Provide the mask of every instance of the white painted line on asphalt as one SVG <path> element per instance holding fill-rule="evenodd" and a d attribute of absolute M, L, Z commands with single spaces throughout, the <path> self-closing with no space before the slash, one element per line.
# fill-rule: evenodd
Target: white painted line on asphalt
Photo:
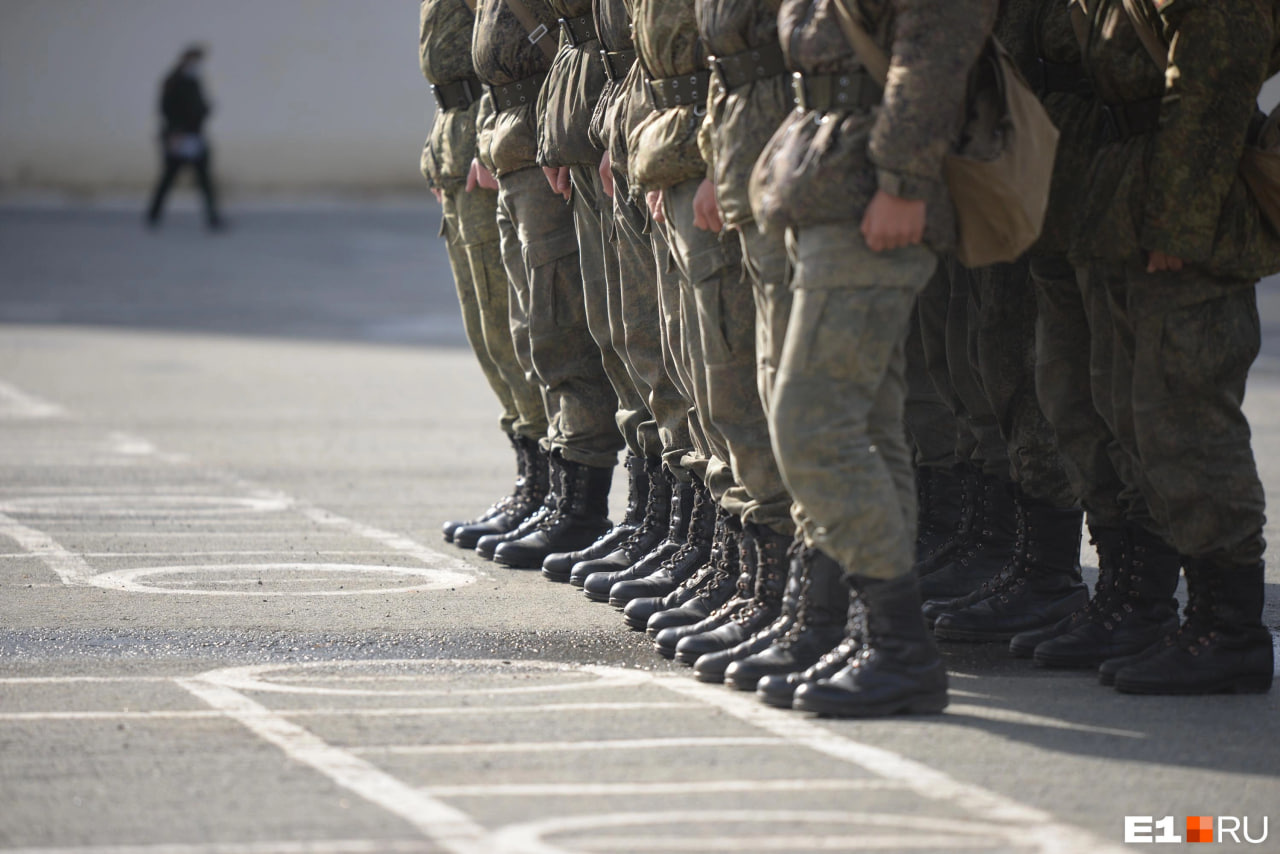
<path fill-rule="evenodd" d="M 0 535 L 14 540 L 20 548 L 38 556 L 45 565 L 58 576 L 65 586 L 82 586 L 88 584 L 94 570 L 78 555 L 64 548 L 51 537 L 43 532 L 24 525 L 0 512 Z"/>
<path fill-rule="evenodd" d="M 905 783 L 925 798 L 950 802 L 977 816 L 983 816 L 991 821 L 1018 825 L 1038 845 L 1037 849 L 1045 854 L 1054 854 L 1086 850 L 1092 852 L 1120 852 L 1125 849 L 1091 836 L 1079 828 L 1060 823 L 1050 814 L 972 784 L 961 782 L 938 770 L 887 750 L 850 739 L 793 712 L 766 707 L 752 697 L 746 697 L 679 676 L 655 676 L 654 681 L 678 694 L 699 700 L 740 720 L 775 734 L 789 742 L 856 765 L 883 777 Z"/>
<path fill-rule="evenodd" d="M 484 843 L 485 830 L 467 815 L 417 790 L 348 751 L 332 746 L 311 733 L 234 690 L 197 678 L 176 680 L 179 685 L 212 707 L 224 713 L 264 740 L 276 746 L 294 761 L 307 765 L 339 785 L 409 822 L 427 838 L 453 854 L 494 854 Z"/>
<path fill-rule="evenodd" d="M 383 854 L 424 854 L 422 840 L 393 840 L 326 840 L 304 841 L 293 840 L 261 841 L 241 843 L 207 843 L 195 844 L 169 843 L 134 845 L 111 845 L 76 847 L 10 848 L 0 849 L 0 854 Z"/>
<path fill-rule="evenodd" d="M 63 407 L 25 392 L 8 383 L 0 381 L 0 418 L 25 419 L 46 419 L 66 416 L 67 412 Z"/>
<path fill-rule="evenodd" d="M 20 685 L 92 683 L 149 682 L 172 682 L 175 677 L 171 676 L 138 676 L 121 675 L 117 676 L 51 676 L 29 677 L 0 677 L 0 685 Z"/>
<path fill-rule="evenodd" d="M 704 708 L 699 704 L 688 702 L 635 702 L 629 703 L 526 704 L 492 707 L 474 706 L 377 708 L 272 709 L 272 714 L 287 718 L 328 717 L 390 718 L 439 717 L 473 717 L 487 715 L 519 715 L 589 711 L 642 711 Z M 0 722 L 147 720 L 176 720 L 220 717 L 220 712 L 197 710 L 164 710 L 142 711 L 117 710 L 0 712 Z M 172 682 L 171 677 L 153 681 Z"/>
<path fill-rule="evenodd" d="M 552 797 L 575 796 L 668 795 L 690 795 L 704 793 L 813 792 L 818 791 L 894 791 L 906 788 L 903 784 L 881 779 L 806 779 L 709 780 L 698 779 L 682 781 L 641 783 L 562 783 L 544 782 L 517 784 L 492 784 L 427 786 L 419 789 L 438 797 Z"/>
<path fill-rule="evenodd" d="M 868 850 L 903 850 L 914 848 L 949 850 L 980 848 L 1010 852 L 1025 851 L 1045 852 L 1044 848 L 1021 837 L 1022 828 L 968 819 L 950 819 L 908 814 L 815 810 L 667 810 L 663 811 L 598 814 L 548 818 L 501 828 L 491 835 L 494 851 L 528 854 L 566 854 L 567 850 L 637 851 L 692 850 L 720 851 L 765 850 L 859 850 L 856 839 L 881 840 L 884 844 L 873 844 Z M 854 848 L 848 848 L 849 836 L 786 833 L 774 828 L 791 825 L 852 825 L 856 831 Z M 753 826 L 759 829 L 745 843 L 743 838 L 734 839 L 734 848 L 716 846 L 727 827 L 744 831 Z M 582 837 L 569 835 L 560 845 L 549 841 L 550 837 L 615 828 L 635 828 L 627 835 Z M 654 836 L 653 829 L 685 828 L 682 837 Z M 1077 845 L 1068 850 L 1082 853 L 1090 849 Z M 668 849 L 662 845 L 669 841 L 676 847 Z M 710 832 L 705 835 L 697 833 L 699 827 Z M 888 833 L 872 831 L 883 827 Z"/>
<path fill-rule="evenodd" d="M 1145 739 L 1148 735 L 1138 731 L 1090 725 L 1061 719 L 1043 716 L 996 707 L 970 704 L 953 704 L 948 706 L 948 713 L 975 717 L 998 722 L 1018 724 L 1040 728 L 1048 728 L 1135 739 Z"/>
<path fill-rule="evenodd" d="M 656 750 L 661 749 L 746 746 L 757 747 L 787 745 L 787 741 L 781 737 L 682 737 L 635 739 L 529 742 L 367 746 L 351 748 L 351 752 L 360 755 L 458 755 L 514 753 L 557 753 L 583 751 Z"/>
<path fill-rule="evenodd" d="M 126 519 L 140 517 L 149 519 L 154 516 L 179 517 L 186 521 L 192 517 L 207 518 L 210 523 L 224 523 L 223 517 L 249 513 L 255 514 L 279 512 L 289 508 L 290 502 L 286 496 L 258 497 L 159 492 L 118 494 L 102 493 L 0 499 L 0 512 L 26 516 L 69 516 L 75 519 Z M 256 523 L 254 519 L 237 519 L 235 524 Z M 278 520 L 266 519 L 261 524 L 279 524 Z"/>
<path fill-rule="evenodd" d="M 262 692 L 332 696 L 388 697 L 493 695 L 497 696 L 614 688 L 650 684 L 653 676 L 645 672 L 612 667 L 578 666 L 563 663 L 514 659 L 510 661 L 441 659 L 372 660 L 315 662 L 303 664 L 268 664 L 226 668 L 210 672 L 200 677 L 207 681 L 247 693 Z M 338 670 L 376 667 L 423 668 L 416 678 L 440 678 L 440 673 L 432 673 L 431 668 L 446 667 L 504 667 L 515 673 L 532 670 L 561 674 L 590 674 L 596 676 L 594 680 L 563 683 L 544 683 L 512 687 L 384 689 L 356 688 L 336 688 L 271 681 L 267 676 L 281 671 L 304 670 L 319 667 Z M 401 681 L 406 675 L 394 673 L 382 675 L 361 673 L 347 678 L 356 682 Z M 314 677 L 298 674 L 295 678 L 313 681 L 325 680 L 327 676 Z"/>
<path fill-rule="evenodd" d="M 146 567 L 111 571 L 91 576 L 89 584 L 111 590 L 149 594 L 270 598 L 313 596 L 324 597 L 412 593 L 453 588 L 474 583 L 476 576 L 442 569 L 352 564 L 302 563 L 274 564 L 217 564 Z M 319 589 L 279 590 L 265 589 L 268 580 L 273 584 L 312 581 L 327 575 L 341 577 L 376 575 L 421 579 L 420 583 L 397 586 L 374 586 L 349 589 Z M 230 583 L 250 587 L 244 590 L 204 589 L 189 586 L 169 587 L 144 581 L 154 576 L 189 575 L 198 573 L 214 575 L 237 573 L 242 577 Z M 302 572 L 318 574 L 297 579 L 286 574 Z M 255 584 L 263 589 L 252 589 Z"/>

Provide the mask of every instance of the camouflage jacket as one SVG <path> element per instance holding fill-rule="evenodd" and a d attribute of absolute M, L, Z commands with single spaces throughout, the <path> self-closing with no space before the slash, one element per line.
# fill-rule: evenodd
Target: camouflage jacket
<path fill-rule="evenodd" d="M 474 16 L 461 0 L 420 0 L 420 63 L 424 76 L 433 84 L 444 84 L 475 77 L 470 48 Z M 421 168 L 424 176 L 433 187 L 451 189 L 463 185 L 476 150 L 476 104 L 468 108 L 437 112 L 421 158 Z"/>
<path fill-rule="evenodd" d="M 751 82 L 727 93 L 718 84 L 713 87 L 701 138 L 703 158 L 712 164 L 711 176 L 716 185 L 717 199 L 726 224 L 737 226 L 752 219 L 748 186 L 751 172 L 758 157 L 775 130 L 793 107 L 791 78 L 786 74 Z M 777 0 L 696 0 L 699 33 L 710 55 L 728 56 L 762 46 L 777 44 Z"/>
<path fill-rule="evenodd" d="M 1109 104 L 1161 99 L 1156 130 L 1105 145 L 1094 160 L 1072 250 L 1075 259 L 1140 265 L 1150 250 L 1164 251 L 1219 277 L 1250 280 L 1280 269 L 1280 237 L 1261 221 L 1260 214 L 1237 172 L 1261 86 L 1271 72 L 1275 10 L 1270 0 L 1158 0 L 1164 43 L 1171 44 L 1168 74 L 1163 74 L 1141 43 L 1120 0 L 1088 0 L 1089 33 L 1083 59 L 1100 97 Z"/>
<path fill-rule="evenodd" d="M 601 44 L 598 38 L 574 46 L 563 39 L 541 93 L 538 106 L 539 164 L 550 166 L 597 165 L 603 152 L 589 137 L 590 123 L 606 81 L 603 65 L 599 55 Z M 568 18 L 592 16 L 592 0 L 550 0 L 550 5 L 558 16 Z"/>
<path fill-rule="evenodd" d="M 472 44 L 472 55 L 477 75 L 483 82 L 492 85 L 504 85 L 547 72 L 551 65 L 541 48 L 529 41 L 527 31 L 503 0 L 481 0 L 478 6 Z M 497 113 L 487 92 L 480 105 L 477 119 L 479 127 L 478 155 L 487 168 L 499 175 L 537 165 L 538 133 L 536 115 L 537 97 L 528 103 Z M 554 31 L 557 16 L 545 0 L 523 0 L 536 18 Z"/>
<path fill-rule="evenodd" d="M 706 175 L 707 165 L 699 151 L 698 134 L 706 104 L 680 106 L 652 112 L 628 134 L 629 168 L 633 191 L 639 192 L 669 187 Z M 699 38 L 693 0 L 636 0 L 634 11 L 634 35 L 638 56 L 638 63 L 652 79 L 662 79 L 704 70 L 706 66 L 706 52 Z"/>
<path fill-rule="evenodd" d="M 859 0 L 863 16 L 873 37 L 891 56 L 890 81 L 881 104 L 872 108 L 821 112 L 794 110 L 773 136 L 752 173 L 751 198 L 757 221 L 768 230 L 822 223 L 859 221 L 877 188 L 899 197 L 925 200 L 927 214 L 925 242 L 939 252 L 955 246 L 955 213 L 942 176 L 943 158 L 954 145 L 962 121 L 968 74 L 989 35 L 996 5 L 994 0 Z M 861 66 L 839 26 L 834 0 L 785 0 L 779 14 L 779 31 L 789 67 L 806 74 L 861 73 Z"/>
<path fill-rule="evenodd" d="M 614 168 L 626 172 L 625 130 L 621 131 L 615 143 L 614 128 L 619 126 L 618 110 L 625 109 L 623 104 L 627 90 L 622 81 L 607 80 L 593 115 L 590 128 L 591 141 L 603 150 L 608 150 Z M 634 50 L 634 44 L 631 33 L 631 15 L 629 3 L 624 0 L 593 0 L 593 15 L 600 39 L 600 46 L 603 50 L 614 51 Z"/>

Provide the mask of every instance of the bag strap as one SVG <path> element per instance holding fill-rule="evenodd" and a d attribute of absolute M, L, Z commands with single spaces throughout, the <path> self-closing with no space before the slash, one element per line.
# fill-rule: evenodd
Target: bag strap
<path fill-rule="evenodd" d="M 1123 8 L 1142 44 L 1157 66 L 1162 72 L 1166 70 L 1168 65 L 1168 46 L 1164 44 L 1158 32 L 1150 11 L 1141 0 L 1122 0 Z"/>
<path fill-rule="evenodd" d="M 558 46 L 553 39 L 548 41 L 547 37 L 551 32 L 548 27 L 537 18 L 523 0 L 506 0 L 507 6 L 512 12 L 527 32 L 527 37 L 529 42 L 538 46 L 543 52 L 548 60 L 554 60 L 558 50 Z"/>
<path fill-rule="evenodd" d="M 872 39 L 867 30 L 860 10 L 856 4 L 856 0 L 834 0 L 833 4 L 841 29 L 864 68 L 883 88 L 886 84 L 889 65 L 889 58 L 884 50 Z"/>

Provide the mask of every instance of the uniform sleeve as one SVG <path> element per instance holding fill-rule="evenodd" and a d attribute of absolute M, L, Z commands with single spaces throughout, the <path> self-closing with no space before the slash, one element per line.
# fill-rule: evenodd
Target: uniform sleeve
<path fill-rule="evenodd" d="M 1223 205 L 1235 179 L 1250 121 L 1256 110 L 1256 96 L 1267 75 L 1273 24 L 1250 0 L 1174 0 L 1163 5 L 1162 11 L 1173 35 L 1159 128 L 1152 140 L 1141 239 L 1144 249 L 1164 251 L 1189 262 L 1204 262 L 1210 257 Z"/>
<path fill-rule="evenodd" d="M 896 23 L 883 106 L 870 134 L 869 157 L 877 169 L 879 188 L 901 198 L 925 198 L 933 195 L 933 189 L 942 179 L 942 163 L 955 134 L 963 109 L 968 74 L 991 30 L 997 0 L 893 0 Z"/>

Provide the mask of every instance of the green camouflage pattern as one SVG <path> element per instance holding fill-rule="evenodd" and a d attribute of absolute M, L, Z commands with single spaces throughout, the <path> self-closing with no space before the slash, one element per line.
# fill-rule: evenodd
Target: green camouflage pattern
<path fill-rule="evenodd" d="M 630 12 L 626 0 L 593 0 L 593 14 L 602 50 L 621 51 L 634 49 L 634 44 L 631 34 Z M 607 79 L 592 117 L 589 132 L 592 143 L 602 150 L 609 149 L 609 129 L 613 123 L 609 114 L 617 107 L 617 102 L 626 91 L 622 81 L 612 81 Z"/>
<path fill-rule="evenodd" d="M 696 318 L 686 317 L 684 327 L 695 401 L 713 452 L 706 483 L 722 506 L 739 517 L 784 532 L 792 529 L 789 495 L 783 486 L 773 454 L 766 417 L 757 386 L 756 309 L 753 289 L 743 274 L 739 238 L 728 232 L 715 233 L 694 227 L 693 198 L 701 179 L 693 179 L 664 191 L 665 230 L 673 257 L 693 297 Z"/>
<path fill-rule="evenodd" d="M 472 54 L 476 74 L 483 82 L 493 85 L 505 85 L 548 72 L 550 63 L 540 47 L 528 41 L 528 33 L 503 0 L 481 0 L 477 10 L 472 45 Z M 517 171 L 537 164 L 538 138 L 536 111 L 538 93 L 530 93 L 528 103 L 496 114 L 489 96 L 485 95 L 479 115 L 481 160 L 496 174 Z M 555 34 L 557 16 L 546 0 L 523 0 L 533 15 Z"/>
<path fill-rule="evenodd" d="M 541 165 L 554 167 L 598 164 L 604 149 L 590 138 L 590 125 L 606 82 L 603 65 L 599 55 L 601 44 L 597 38 L 573 47 L 562 39 L 539 99 L 538 112 L 538 130 L 539 138 L 538 161 Z M 552 0 L 551 5 L 559 17 L 591 16 L 592 0 Z"/>
<path fill-rule="evenodd" d="M 777 377 L 770 423 L 781 474 L 797 505 L 797 515 L 806 544 L 823 550 L 850 573 L 888 580 L 913 571 L 917 507 L 912 455 L 904 436 L 903 413 L 907 390 L 905 344 L 916 296 L 929 279 L 936 262 L 933 253 L 923 245 L 872 254 L 854 226 L 817 225 L 788 234 L 794 298 Z"/>
<path fill-rule="evenodd" d="M 511 313 L 513 335 L 524 371 L 541 385 L 549 423 L 549 449 L 560 451 L 567 460 L 595 467 L 613 467 L 624 443 L 616 425 L 617 398 L 601 363 L 601 354 L 587 327 L 577 236 L 571 207 L 550 189 L 540 169 L 530 168 L 500 175 L 498 224 L 502 235 L 502 254 L 515 301 Z"/>
<path fill-rule="evenodd" d="M 634 189 L 642 192 L 670 187 L 707 174 L 707 166 L 699 149 L 698 135 L 706 104 L 680 106 L 650 113 L 635 127 L 629 129 L 627 141 L 629 152 L 628 171 Z M 698 33 L 694 0 L 636 0 L 633 35 L 640 64 L 652 79 L 662 79 L 704 70 L 706 66 L 706 52 Z"/>
<path fill-rule="evenodd" d="M 420 162 L 421 171 L 431 187 L 442 189 L 459 189 L 465 186 L 470 165 L 477 153 L 477 140 L 476 119 L 479 108 L 479 101 L 468 108 L 445 111 L 437 110 L 429 136 L 424 146 Z"/>
<path fill-rule="evenodd" d="M 711 177 L 716 186 L 717 198 L 725 224 L 735 226 L 752 221 L 749 190 L 750 175 L 760 154 L 774 132 L 793 108 L 791 77 L 785 74 L 747 84 L 730 93 L 714 84 L 704 124 L 705 140 L 702 153 L 707 162 L 712 164 Z M 699 32 L 709 54 L 725 56 L 778 42 L 776 5 L 764 0 L 696 0 Z M 780 242 L 776 244 L 785 255 L 785 248 Z"/>
<path fill-rule="evenodd" d="M 466 334 L 487 381 L 502 405 L 501 426 L 504 431 L 535 439 L 546 436 L 547 420 L 539 385 L 527 378 L 516 356 L 509 321 L 509 285 L 503 264 L 496 215 L 498 193 L 478 188 L 470 193 L 460 189 L 444 190 L 442 228 L 457 289 Z"/>
<path fill-rule="evenodd" d="M 1090 0 L 1089 5 L 1090 37 L 1082 58 L 1104 102 L 1128 102 L 1163 97 L 1157 131 L 1105 146 L 1095 160 L 1071 255 L 1080 262 L 1095 260 L 1121 265 L 1142 265 L 1149 250 L 1161 250 L 1216 275 L 1197 279 L 1195 286 L 1209 288 L 1201 296 L 1221 293 L 1232 284 L 1245 283 L 1280 270 L 1280 234 L 1266 225 L 1237 171 L 1261 85 L 1270 74 L 1273 40 L 1272 5 L 1264 0 L 1172 0 L 1161 5 L 1165 37 L 1171 44 L 1169 74 L 1163 74 L 1142 46 L 1120 0 Z"/>
<path fill-rule="evenodd" d="M 946 4 L 925 0 L 864 0 L 860 7 L 875 41 L 892 54 L 889 85 L 882 104 L 870 110 L 819 112 L 795 110 L 775 132 L 752 175 L 750 190 L 754 214 L 765 230 L 858 220 L 878 188 L 902 198 L 924 199 L 927 206 L 926 243 L 939 252 L 955 245 L 955 213 L 942 177 L 942 161 L 958 135 L 968 75 L 988 35 L 995 12 L 995 0 L 955 0 Z M 833 0 L 785 0 L 779 12 L 779 32 L 790 69 L 806 73 L 856 72 L 861 68 L 839 25 Z"/>
<path fill-rule="evenodd" d="M 443 84 L 474 77 L 470 48 L 474 18 L 465 5 L 453 0 L 423 0 L 420 4 L 420 65 L 425 78 L 433 84 Z M 442 189 L 463 185 L 476 150 L 476 104 L 469 108 L 446 111 L 436 110 L 432 127 L 421 157 L 421 171 L 431 186 Z"/>

